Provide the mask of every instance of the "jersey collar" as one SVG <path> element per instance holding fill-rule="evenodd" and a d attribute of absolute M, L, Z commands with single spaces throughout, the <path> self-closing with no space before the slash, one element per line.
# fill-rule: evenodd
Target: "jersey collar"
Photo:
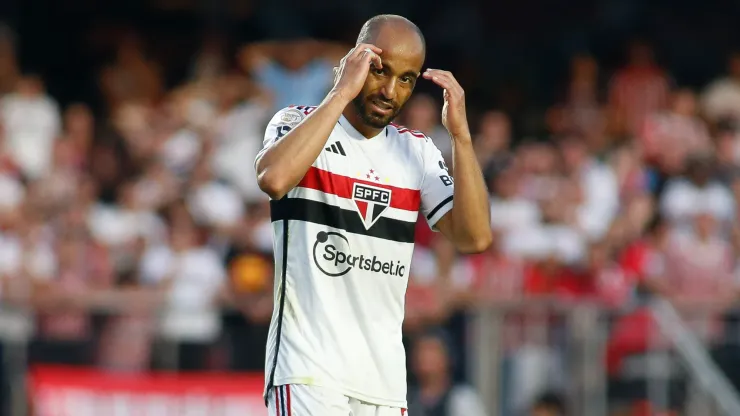
<path fill-rule="evenodd" d="M 359 141 L 364 144 L 373 145 L 378 144 L 384 141 L 388 134 L 388 127 L 384 128 L 379 134 L 371 138 L 367 138 L 354 128 L 350 122 L 342 115 L 339 120 L 339 123 L 350 137 Z"/>

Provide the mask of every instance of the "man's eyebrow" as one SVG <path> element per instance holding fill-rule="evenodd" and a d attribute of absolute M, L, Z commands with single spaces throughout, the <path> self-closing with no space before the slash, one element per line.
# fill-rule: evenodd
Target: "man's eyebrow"
<path fill-rule="evenodd" d="M 420 72 L 417 72 L 410 70 L 402 74 L 402 76 L 412 76 L 416 78 L 418 78 L 420 74 Z M 390 71 L 392 71 L 392 66 L 388 64 L 384 63 L 383 62 L 383 67 Z"/>
<path fill-rule="evenodd" d="M 400 75 L 404 76 L 407 75 L 411 75 L 417 78 L 419 77 L 420 72 L 411 71 L 407 71 Z M 387 70 L 391 71 L 393 70 L 393 66 L 385 63 L 384 61 L 383 64 L 383 68 L 387 69 Z"/>

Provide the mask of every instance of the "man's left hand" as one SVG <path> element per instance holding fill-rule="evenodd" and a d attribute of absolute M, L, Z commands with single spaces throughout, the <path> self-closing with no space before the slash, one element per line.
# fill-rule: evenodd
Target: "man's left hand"
<path fill-rule="evenodd" d="M 428 69 L 424 72 L 423 77 L 432 81 L 444 89 L 444 103 L 442 111 L 442 123 L 448 131 L 453 139 L 466 138 L 470 139 L 470 133 L 467 120 L 465 101 L 465 94 L 463 89 L 453 75 L 448 71 L 433 69 Z"/>

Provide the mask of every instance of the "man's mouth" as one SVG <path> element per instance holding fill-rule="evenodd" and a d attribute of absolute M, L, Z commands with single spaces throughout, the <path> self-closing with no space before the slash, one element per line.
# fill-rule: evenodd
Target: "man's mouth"
<path fill-rule="evenodd" d="M 374 112 L 379 113 L 384 115 L 388 115 L 392 114 L 394 108 L 392 104 L 381 102 L 383 101 L 381 101 L 374 100 L 370 102 L 370 106 L 371 106 Z"/>

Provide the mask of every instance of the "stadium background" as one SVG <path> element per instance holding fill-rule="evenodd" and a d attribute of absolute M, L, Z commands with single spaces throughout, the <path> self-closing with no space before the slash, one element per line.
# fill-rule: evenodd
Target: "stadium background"
<path fill-rule="evenodd" d="M 270 114 L 286 104 L 317 104 L 330 84 L 331 68 L 351 44 L 362 22 L 376 13 L 398 13 L 418 23 L 428 38 L 428 66 L 452 70 L 466 90 L 476 149 L 490 185 L 496 244 L 484 255 L 461 257 L 420 223 L 408 297 L 407 321 L 413 414 L 470 415 L 481 401 L 490 415 L 648 415 L 664 410 L 693 415 L 737 414 L 737 327 L 735 320 L 738 276 L 740 167 L 740 58 L 738 46 L 740 3 L 728 1 L 615 0 L 555 2 L 545 0 L 425 2 L 413 1 L 282 1 L 278 2 L 166 0 L 107 2 L 83 0 L 5 0 L 0 3 L 0 139 L 0 251 L 3 414 L 264 414 L 260 398 L 265 336 L 272 305 L 271 244 L 265 199 L 256 188 L 251 164 Z M 444 152 L 450 148 L 438 121 L 440 92 L 422 82 L 400 123 L 431 135 Z M 430 413 L 436 397 L 445 397 L 448 410 Z M 456 393 L 448 394 L 446 352 Z"/>

